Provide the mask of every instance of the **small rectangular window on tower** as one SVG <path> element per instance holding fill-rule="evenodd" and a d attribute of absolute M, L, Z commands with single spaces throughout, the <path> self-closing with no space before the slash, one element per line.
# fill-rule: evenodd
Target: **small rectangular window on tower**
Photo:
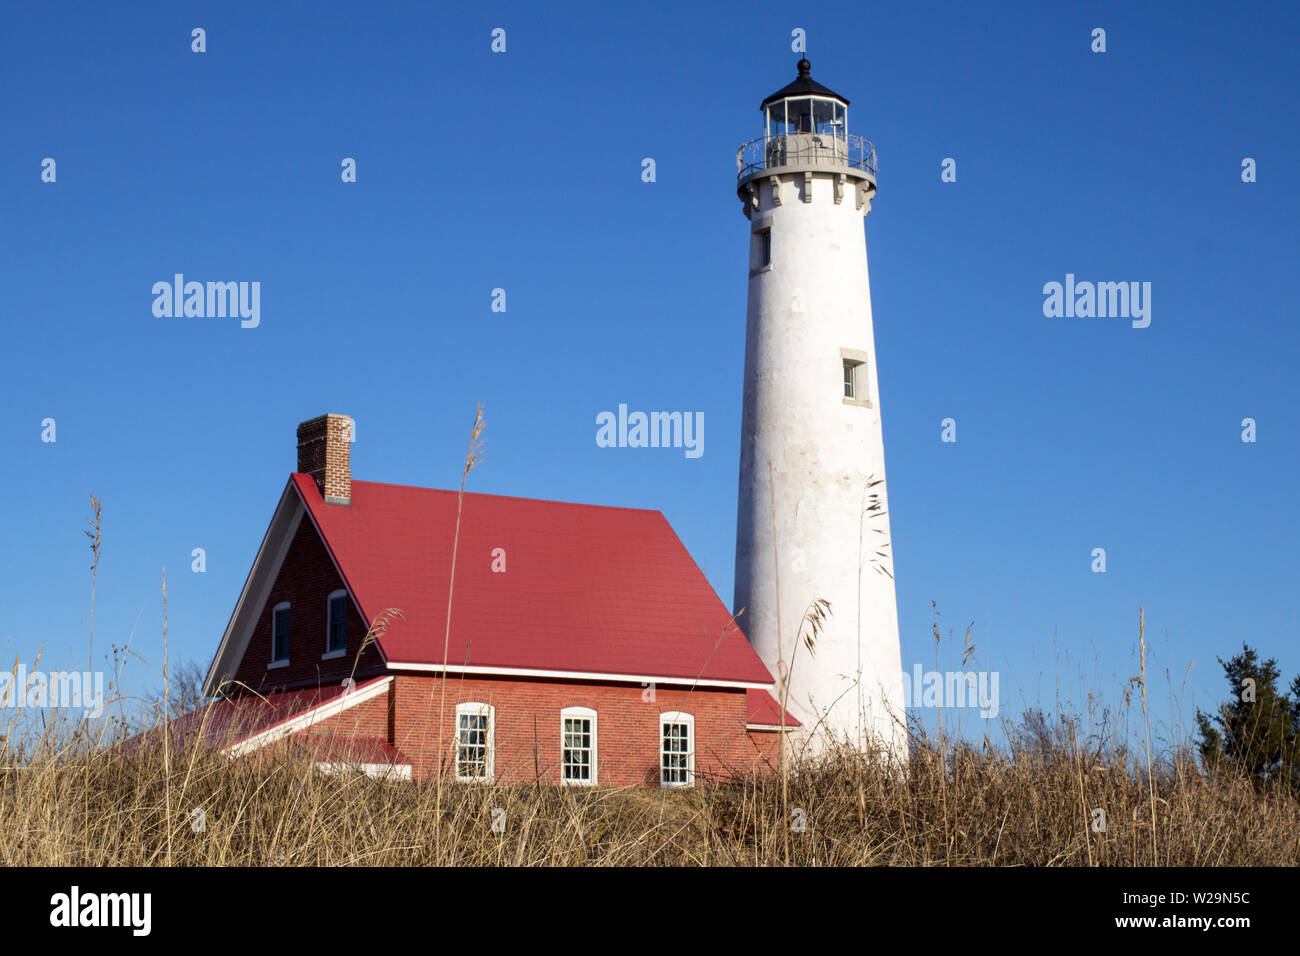
<path fill-rule="evenodd" d="M 865 363 L 848 359 L 844 359 L 843 363 L 844 375 L 844 398 L 852 400 L 862 400 L 865 396 L 865 377 L 864 373 Z"/>
<path fill-rule="evenodd" d="M 751 245 L 750 274 L 751 276 L 771 268 L 772 260 L 772 239 L 770 225 L 764 229 L 761 225 L 752 232 Z"/>

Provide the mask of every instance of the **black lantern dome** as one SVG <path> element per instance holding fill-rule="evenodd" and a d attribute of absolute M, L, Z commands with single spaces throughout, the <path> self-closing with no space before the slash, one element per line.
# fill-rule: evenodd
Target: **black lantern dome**
<path fill-rule="evenodd" d="M 760 109 L 765 110 L 772 103 L 790 98 L 813 96 L 835 99 L 847 106 L 850 102 L 845 98 L 812 79 L 810 74 L 811 64 L 807 59 L 800 59 L 797 64 L 798 76 L 794 81 L 769 96 L 762 102 Z"/>

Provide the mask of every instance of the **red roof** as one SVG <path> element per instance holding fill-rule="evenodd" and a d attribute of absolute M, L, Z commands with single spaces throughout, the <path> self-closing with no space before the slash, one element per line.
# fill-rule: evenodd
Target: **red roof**
<path fill-rule="evenodd" d="M 769 673 L 661 512 L 468 493 L 464 496 L 447 666 L 654 678 L 770 686 Z M 326 504 L 312 478 L 296 473 L 291 479 L 367 621 L 394 607 L 403 612 L 377 640 L 388 664 L 441 665 L 457 504 L 457 492 L 353 480 L 349 506 Z M 495 549 L 504 550 L 506 571 L 492 572 Z"/>
<path fill-rule="evenodd" d="M 781 723 L 779 702 L 768 691 L 757 689 L 750 689 L 746 691 L 747 705 L 747 725 L 752 725 L 780 727 Z M 800 727 L 802 723 L 787 711 L 785 715 L 785 727 L 790 728 Z"/>

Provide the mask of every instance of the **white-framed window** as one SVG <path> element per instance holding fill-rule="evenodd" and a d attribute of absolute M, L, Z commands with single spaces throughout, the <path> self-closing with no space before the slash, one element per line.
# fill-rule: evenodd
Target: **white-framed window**
<path fill-rule="evenodd" d="M 660 717 L 661 787 L 668 788 L 693 786 L 694 781 L 695 722 L 693 715 L 680 712 L 665 712 Z"/>
<path fill-rule="evenodd" d="M 865 362 L 849 359 L 843 359 L 844 375 L 844 395 L 845 399 L 858 400 L 866 399 Z"/>
<path fill-rule="evenodd" d="M 343 588 L 330 593 L 327 599 L 327 624 L 326 647 L 323 658 L 341 657 L 346 651 L 346 630 L 348 606 L 348 592 Z"/>
<path fill-rule="evenodd" d="M 457 733 L 456 758 L 456 779 L 464 781 L 489 781 L 493 779 L 493 765 L 495 709 L 492 705 L 479 702 L 460 703 L 456 709 Z"/>
<path fill-rule="evenodd" d="M 562 780 L 565 784 L 595 785 L 597 777 L 597 714 L 594 709 L 583 707 L 570 707 L 561 710 L 561 770 Z"/>
<path fill-rule="evenodd" d="M 280 602 L 274 606 L 272 614 L 272 630 L 271 667 L 283 666 L 289 664 L 290 648 L 291 603 L 287 602 Z"/>

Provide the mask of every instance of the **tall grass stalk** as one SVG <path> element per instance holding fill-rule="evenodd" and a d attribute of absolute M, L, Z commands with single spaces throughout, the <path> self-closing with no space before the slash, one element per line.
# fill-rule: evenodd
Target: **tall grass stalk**
<path fill-rule="evenodd" d="M 438 732 L 445 726 L 445 703 L 453 593 L 465 486 L 470 472 L 479 464 L 482 454 L 482 443 L 481 438 L 485 425 L 483 418 L 483 405 L 478 403 L 472 428 L 457 499 L 457 511 L 449 576 L 448 595 L 444 637 L 443 668 L 441 673 Z M 435 768 L 436 778 L 435 829 L 434 833 L 435 857 L 441 859 L 441 813 L 443 769 L 441 763 Z"/>
<path fill-rule="evenodd" d="M 1152 861 L 1158 862 L 1156 851 L 1157 830 L 1156 815 L 1156 800 L 1151 759 L 1150 734 L 1150 726 L 1147 701 L 1147 679 L 1144 607 L 1139 607 L 1139 646 L 1140 652 L 1141 694 L 1148 782 L 1150 798 Z"/>

